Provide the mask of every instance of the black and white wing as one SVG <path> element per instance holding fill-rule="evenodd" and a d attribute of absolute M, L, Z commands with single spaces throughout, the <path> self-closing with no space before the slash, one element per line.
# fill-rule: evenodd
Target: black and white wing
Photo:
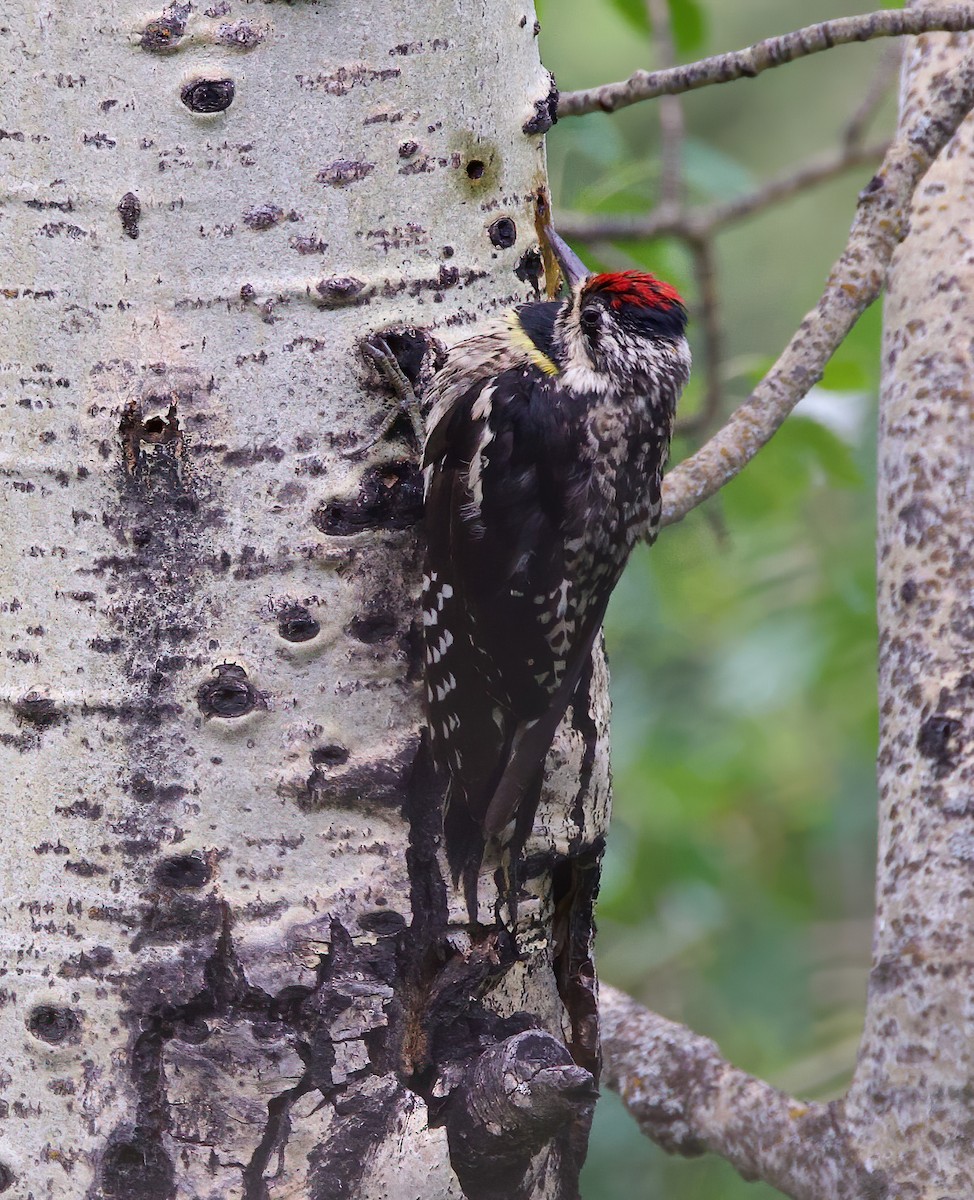
<path fill-rule="evenodd" d="M 576 452 L 589 401 L 564 392 L 553 378 L 529 363 L 480 380 L 450 402 L 435 406 L 424 459 L 427 470 L 426 528 L 428 552 L 423 599 L 428 709 L 434 756 L 448 774 L 447 850 L 454 876 L 482 856 L 485 838 L 502 830 L 540 778 L 545 757 L 592 648 L 615 577 L 594 592 L 580 587 L 579 561 L 593 516 L 589 462 Z"/>

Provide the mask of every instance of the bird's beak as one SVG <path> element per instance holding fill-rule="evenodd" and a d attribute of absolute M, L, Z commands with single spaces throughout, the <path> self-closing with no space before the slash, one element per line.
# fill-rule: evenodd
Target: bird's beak
<path fill-rule="evenodd" d="M 563 275 L 569 287 L 573 288 L 587 278 L 591 273 L 582 261 L 568 245 L 558 234 L 550 223 L 545 223 L 544 231 Z"/>

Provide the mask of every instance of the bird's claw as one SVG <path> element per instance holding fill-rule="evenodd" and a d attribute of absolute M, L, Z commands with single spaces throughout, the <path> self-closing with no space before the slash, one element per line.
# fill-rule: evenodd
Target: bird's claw
<path fill-rule="evenodd" d="M 408 419 L 418 446 L 422 447 L 425 435 L 420 405 L 414 387 L 405 374 L 396 356 L 383 334 L 371 334 L 362 340 L 361 351 L 363 356 L 391 388 L 396 396 L 397 403 L 385 417 L 378 431 L 368 441 L 345 452 L 346 457 L 359 455 L 369 450 L 384 438 L 403 415 Z"/>

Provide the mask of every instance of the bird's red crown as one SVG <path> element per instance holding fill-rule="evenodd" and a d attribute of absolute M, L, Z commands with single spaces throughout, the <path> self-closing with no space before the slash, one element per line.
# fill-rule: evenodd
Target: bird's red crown
<path fill-rule="evenodd" d="M 622 272 L 599 274 L 590 277 L 583 286 L 583 297 L 598 295 L 606 296 L 614 309 L 626 304 L 668 310 L 675 305 L 684 307 L 682 299 L 674 287 L 649 273 L 632 270 Z"/>

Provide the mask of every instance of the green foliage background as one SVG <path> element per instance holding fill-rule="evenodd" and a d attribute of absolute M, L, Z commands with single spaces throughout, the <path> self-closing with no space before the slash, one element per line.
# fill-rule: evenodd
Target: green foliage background
<path fill-rule="evenodd" d="M 871 917 L 875 819 L 874 416 L 878 379 L 880 312 L 871 310 L 836 356 L 809 412 L 792 418 L 753 465 L 713 502 L 636 555 L 613 601 L 606 631 L 613 674 L 615 807 L 599 912 L 601 977 L 716 1040 L 735 1063 L 802 1097 L 838 1096 L 853 1067 L 865 993 Z M 843 47 L 748 79 L 686 96 L 686 171 L 691 199 L 702 203 L 747 192 L 764 178 L 837 143 L 889 43 Z M 719 235 L 719 270 L 726 340 L 726 401 L 741 400 L 812 306 L 848 232 L 857 193 L 872 173 L 865 167 Z M 657 109 L 651 102 L 617 113 L 564 120 L 548 136 L 555 207 L 593 212 L 648 211 L 659 186 Z M 768 1200 L 777 1192 L 742 1180 L 718 1160 L 672 1161 L 643 1138 L 614 1095 L 601 1100 L 582 1190 L 585 1200 Z M 544 0 L 541 54 L 564 91 L 597 84 L 655 65 L 644 0 Z M 806 24 L 861 10 L 841 0 L 670 0 L 682 60 L 737 47 Z M 680 244 L 663 242 L 580 248 L 594 267 L 648 266 L 695 297 L 689 259 Z M 892 99 L 875 120 L 879 135 L 892 130 Z M 699 403 L 699 383 L 685 397 L 686 412 Z M 675 461 L 694 448 L 678 441 Z"/>

